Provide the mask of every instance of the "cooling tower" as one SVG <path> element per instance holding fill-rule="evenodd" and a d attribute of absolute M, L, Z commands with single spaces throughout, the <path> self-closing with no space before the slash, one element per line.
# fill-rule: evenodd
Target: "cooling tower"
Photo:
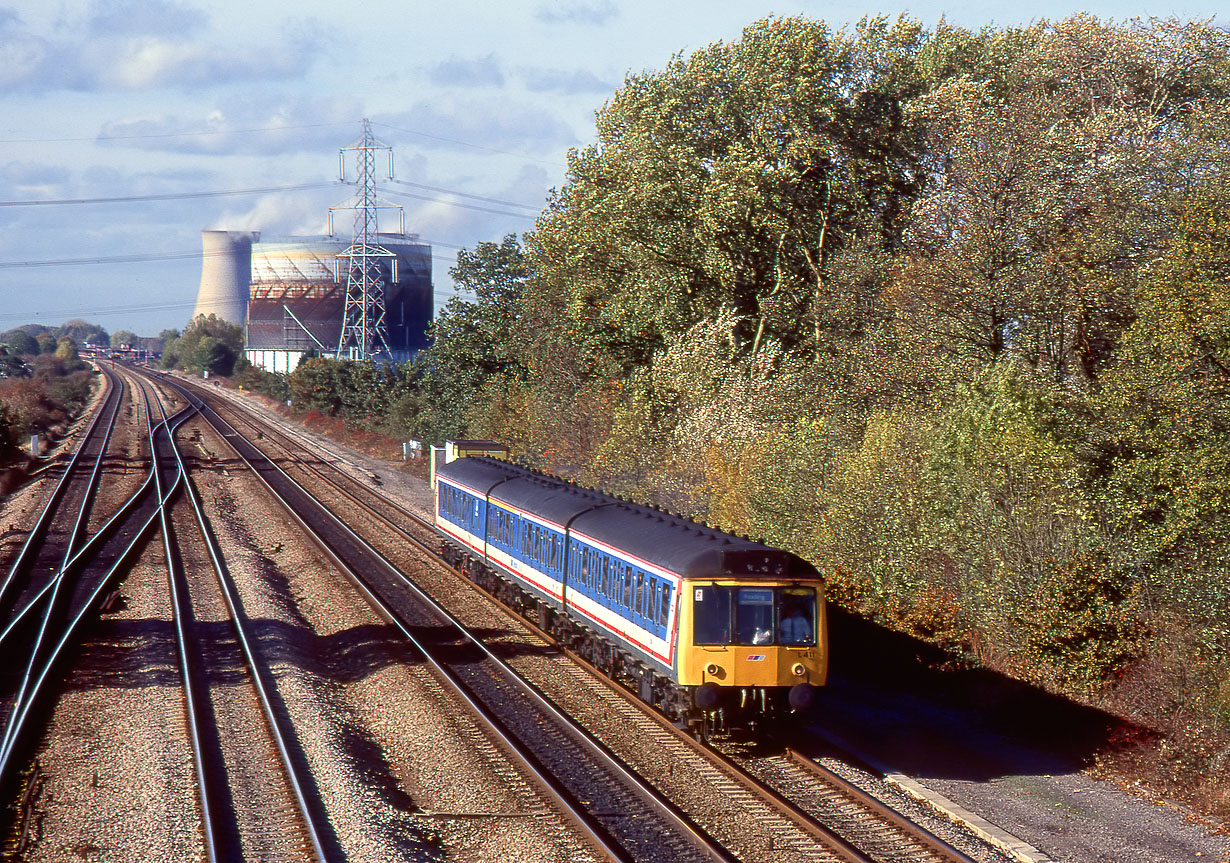
<path fill-rule="evenodd" d="M 259 240 L 259 232 L 206 230 L 201 232 L 203 253 L 200 285 L 193 316 L 214 314 L 219 318 L 242 327 L 245 323 L 251 277 L 251 250 L 253 242 Z"/>

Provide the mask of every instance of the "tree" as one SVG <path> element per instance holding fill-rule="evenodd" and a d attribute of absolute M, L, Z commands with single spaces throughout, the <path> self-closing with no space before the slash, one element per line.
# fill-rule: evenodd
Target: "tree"
<path fill-rule="evenodd" d="M 13 354 L 20 356 L 32 356 L 40 353 L 40 348 L 36 339 L 24 331 L 19 329 L 6 334 L 5 339 Z"/>
<path fill-rule="evenodd" d="M 412 432 L 433 441 L 464 434 L 466 416 L 488 377 L 523 379 L 527 338 L 521 300 L 530 270 L 516 236 L 507 234 L 500 244 L 480 242 L 473 252 L 460 250 L 457 264 L 451 271 L 456 285 L 474 294 L 473 302 L 455 296 L 431 324 L 431 345 L 418 356 L 416 367 L 424 414 Z"/>
<path fill-rule="evenodd" d="M 135 333 L 127 330 L 120 330 L 111 334 L 110 342 L 110 346 L 117 349 L 124 348 L 135 347 L 137 343 L 138 338 Z"/>
<path fill-rule="evenodd" d="M 162 364 L 164 368 L 184 368 L 197 373 L 209 370 L 213 373 L 227 375 L 231 373 L 235 359 L 243 352 L 243 328 L 211 315 L 199 315 L 188 324 L 182 336 L 164 345 Z M 205 347 L 202 351 L 201 346 L 206 338 Z"/>
<path fill-rule="evenodd" d="M 98 345 L 111 345 L 111 340 L 106 330 L 95 324 L 79 319 L 73 319 L 64 323 L 57 331 L 57 338 L 68 337 L 77 345 L 87 344 Z"/>
<path fill-rule="evenodd" d="M 580 371 L 596 377 L 629 373 L 671 338 L 726 307 L 735 312 L 741 349 L 754 351 L 774 338 L 787 350 L 805 344 L 815 355 L 830 349 L 829 309 L 848 283 L 834 268 L 839 251 L 866 237 L 871 245 L 892 248 L 919 175 L 899 104 L 920 85 L 911 61 L 922 35 L 916 22 L 863 21 L 853 37 L 832 33 L 822 24 L 801 19 L 766 19 L 747 28 L 738 42 L 713 45 L 686 58 L 676 57 L 663 72 L 632 76 L 598 115 L 598 143 L 570 156 L 569 178 L 526 243 L 540 280 L 534 284 L 535 301 L 552 311 L 563 326 L 535 333 L 553 349 L 565 335 L 590 359 Z"/>
<path fill-rule="evenodd" d="M 1217 620 L 1225 643 L 1230 648 L 1230 588 L 1230 393 L 1230 174 L 1212 180 L 1191 199 L 1169 251 L 1155 271 L 1142 280 L 1135 294 L 1136 318 L 1124 336 L 1097 403 L 1104 416 L 1102 476 L 1103 504 L 1111 532 L 1127 539 L 1125 553 L 1161 586 L 1166 597 L 1201 619 Z"/>
<path fill-rule="evenodd" d="M 173 329 L 164 329 L 155 337 L 148 339 L 147 344 L 148 350 L 155 353 L 161 353 L 167 345 L 180 338 L 180 331 Z"/>
<path fill-rule="evenodd" d="M 58 341 L 56 349 L 54 353 L 55 358 L 63 362 L 66 369 L 71 370 L 81 367 L 83 364 L 80 359 L 77 346 L 72 339 L 66 336 L 61 336 Z"/>
<path fill-rule="evenodd" d="M 237 357 L 234 348 L 223 340 L 213 336 L 203 336 L 193 351 L 190 363 L 192 368 L 218 375 L 231 375 Z"/>
<path fill-rule="evenodd" d="M 21 431 L 18 418 L 5 402 L 0 401 L 0 455 L 6 456 L 10 455 L 16 450 L 21 438 Z"/>
<path fill-rule="evenodd" d="M 1224 117 L 1228 35 L 1205 24 L 1162 21 L 1116 26 L 1080 14 L 1066 21 L 998 34 L 986 44 L 990 63 L 982 72 L 948 79 L 907 105 L 907 114 L 922 127 L 929 190 L 915 205 L 891 299 L 900 325 L 915 351 L 941 356 L 961 380 L 972 380 L 984 365 L 1012 351 L 1055 379 L 1066 382 L 1089 381 L 1130 319 L 1130 288 L 1135 268 L 1157 256 L 1172 226 L 1165 189 L 1180 185 L 1225 146 L 1206 131 L 1208 117 Z"/>

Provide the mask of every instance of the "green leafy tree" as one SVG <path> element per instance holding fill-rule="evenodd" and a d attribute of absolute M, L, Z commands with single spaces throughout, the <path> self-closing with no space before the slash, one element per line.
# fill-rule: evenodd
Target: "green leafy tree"
<path fill-rule="evenodd" d="M 236 362 L 236 353 L 234 348 L 224 340 L 213 336 L 203 336 L 193 351 L 190 363 L 192 368 L 218 375 L 230 375 Z"/>
<path fill-rule="evenodd" d="M 235 359 L 243 352 L 243 328 L 211 315 L 199 315 L 190 322 L 180 337 L 164 344 L 162 362 L 163 368 L 185 368 L 199 374 L 207 369 L 212 373 L 227 375 L 231 373 Z"/>
<path fill-rule="evenodd" d="M 943 357 L 936 369 L 960 380 L 972 380 L 984 365 L 1012 351 L 1058 381 L 1089 380 L 1108 356 L 1130 315 L 1130 290 L 1135 266 L 1155 258 L 1173 227 L 1166 190 L 1198 173 L 1189 166 L 1225 158 L 1206 120 L 1225 116 L 1227 34 L 1205 24 L 1162 21 L 1116 25 L 1077 15 L 1065 21 L 995 34 L 985 45 L 990 64 L 983 72 L 948 79 L 907 105 L 907 115 L 921 127 L 930 187 L 914 207 L 891 300 L 912 352 Z"/>
<path fill-rule="evenodd" d="M 1008 361 L 992 367 L 978 382 L 964 388 L 939 423 L 923 465 L 922 490 L 925 502 L 924 540 L 942 557 L 943 566 L 951 566 L 960 592 L 978 600 L 971 603 L 988 629 L 1002 629 L 1019 597 L 1029 592 L 1047 561 L 1070 558 L 1087 538 L 1091 519 L 1075 449 L 1074 430 L 1068 427 L 1062 391 L 1036 382 Z"/>
<path fill-rule="evenodd" d="M 40 348 L 36 339 L 25 331 L 19 329 L 6 334 L 4 338 L 13 354 L 20 356 L 32 356 L 40 353 Z"/>
<path fill-rule="evenodd" d="M 106 330 L 100 326 L 80 319 L 72 319 L 59 327 L 56 334 L 57 338 L 68 338 L 78 345 L 86 344 L 99 345 L 111 345 L 111 340 Z"/>
<path fill-rule="evenodd" d="M 473 302 L 455 296 L 431 324 L 431 345 L 419 355 L 415 365 L 420 397 L 414 401 L 422 412 L 405 432 L 432 441 L 465 435 L 467 415 L 481 398 L 481 390 L 489 378 L 522 379 L 525 374 L 523 359 L 527 340 L 520 300 L 530 271 L 517 237 L 508 234 L 500 244 L 486 242 L 478 244 L 473 252 L 462 250 L 451 273 L 458 287 L 474 295 Z M 403 402 L 404 410 L 413 402 Z"/>
<path fill-rule="evenodd" d="M 1226 291 L 1230 270 L 1230 186 L 1223 177 L 1192 198 L 1170 250 L 1155 271 L 1142 281 L 1135 296 L 1137 317 L 1125 334 L 1097 404 L 1104 417 L 1103 505 L 1110 529 L 1123 540 L 1131 561 L 1143 567 L 1167 599 L 1215 627 L 1226 646 L 1230 644 L 1230 510 L 1230 291 Z"/>
<path fill-rule="evenodd" d="M 111 334 L 110 342 L 110 346 L 117 349 L 136 346 L 138 339 L 135 333 L 127 330 L 120 330 Z"/>
<path fill-rule="evenodd" d="M 568 182 L 554 199 L 529 242 L 530 257 L 543 280 L 535 289 L 563 326 L 536 333 L 551 348 L 566 338 L 592 359 L 579 371 L 599 377 L 645 365 L 656 348 L 722 308 L 733 309 L 743 323 L 739 337 L 753 351 L 773 337 L 783 345 L 810 344 L 815 353 L 828 348 L 831 299 L 848 283 L 833 269 L 834 255 L 862 235 L 891 246 L 918 175 L 899 103 L 919 85 L 911 62 L 922 34 L 916 22 L 863 21 L 853 37 L 830 32 L 823 24 L 799 19 L 768 19 L 748 27 L 736 43 L 718 43 L 672 63 L 662 72 L 632 76 L 598 115 L 598 143 L 571 156 Z"/>
<path fill-rule="evenodd" d="M 62 362 L 67 370 L 72 370 L 84 366 L 80 358 L 77 346 L 73 340 L 66 336 L 61 336 L 58 341 L 54 356 L 58 360 Z"/>

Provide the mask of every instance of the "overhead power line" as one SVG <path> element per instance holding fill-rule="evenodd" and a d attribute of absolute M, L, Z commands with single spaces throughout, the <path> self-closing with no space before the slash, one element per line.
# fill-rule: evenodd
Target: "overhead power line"
<path fill-rule="evenodd" d="M 519 213 L 500 210 L 434 197 L 396 190 L 384 189 L 384 195 L 421 200 L 469 210 L 523 219 L 532 219 L 536 217 L 536 213 L 524 212 Z"/>
<path fill-rule="evenodd" d="M 254 133 L 299 130 L 303 129 L 345 126 L 354 126 L 352 121 L 343 122 L 272 126 L 240 129 L 230 129 L 130 134 L 101 134 L 90 136 L 85 136 L 50 138 L 21 138 L 0 140 L 0 144 L 37 143 L 102 142 L 117 140 L 131 140 L 165 138 L 185 138 Z"/>
<path fill-rule="evenodd" d="M 373 121 L 373 125 L 416 136 L 467 147 L 478 150 L 504 155 L 513 156 L 521 159 L 555 167 L 568 167 L 565 163 L 559 161 L 541 159 L 521 153 L 496 148 L 447 137 L 435 135 L 416 130 L 407 129 Z"/>
<path fill-rule="evenodd" d="M 196 308 L 195 300 L 158 303 L 139 303 L 119 305 L 85 305 L 73 308 L 0 312 L 0 322 L 19 321 L 23 323 L 36 323 L 38 318 L 49 318 L 62 320 L 76 318 L 111 316 Z M 433 293 L 434 298 L 447 300 L 455 296 L 465 298 L 473 296 L 472 292 L 459 290 L 455 291 L 435 289 Z"/>
<path fill-rule="evenodd" d="M 401 185 L 432 191 L 483 202 L 526 209 L 536 212 L 541 210 L 543 205 L 532 205 L 492 198 L 455 191 L 445 188 L 416 183 L 393 177 L 392 182 Z"/>
<path fill-rule="evenodd" d="M 193 252 L 137 253 L 125 255 L 21 261 L 0 262 L 0 269 L 20 269 L 62 266 L 108 264 L 140 263 L 182 260 L 222 255 L 227 253 L 216 253 L 206 254 L 200 251 Z M 467 247 L 452 244 L 423 241 L 434 247 L 438 245 L 459 250 Z M 455 262 L 455 258 L 432 254 L 432 260 Z"/>
<path fill-rule="evenodd" d="M 277 192 L 298 191 L 330 187 L 341 185 L 338 181 L 322 181 L 310 183 L 243 189 L 150 194 L 146 195 L 66 199 L 53 199 L 14 201 L 0 201 L 0 207 L 10 207 L 140 202 L 231 196 Z"/>

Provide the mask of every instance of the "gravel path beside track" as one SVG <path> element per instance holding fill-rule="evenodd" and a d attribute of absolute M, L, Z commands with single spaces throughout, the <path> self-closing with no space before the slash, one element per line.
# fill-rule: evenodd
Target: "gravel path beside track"
<path fill-rule="evenodd" d="M 273 659 L 278 688 L 299 732 L 305 755 L 330 810 L 341 848 L 349 860 L 428 859 L 444 854 L 467 860 L 567 861 L 586 857 L 581 848 L 423 667 L 404 664 L 410 655 L 392 628 L 359 602 L 355 591 L 320 554 L 304 547 L 285 513 L 268 501 L 254 479 L 239 473 L 198 483 L 207 511 L 220 514 L 216 526 L 248 612 L 261 635 L 261 647 Z M 205 431 L 198 445 L 207 452 L 223 453 L 222 441 Z"/>

